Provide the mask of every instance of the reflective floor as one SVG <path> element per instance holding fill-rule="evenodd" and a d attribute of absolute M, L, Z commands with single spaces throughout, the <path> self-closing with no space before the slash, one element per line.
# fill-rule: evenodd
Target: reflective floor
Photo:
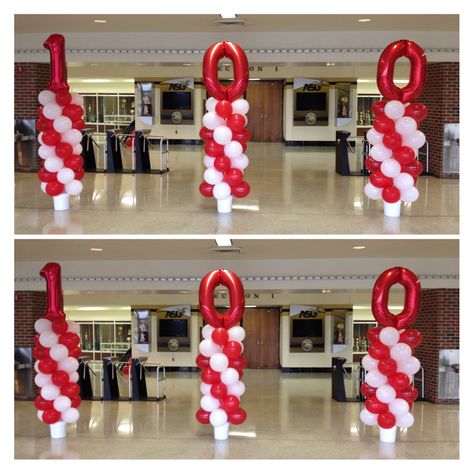
<path fill-rule="evenodd" d="M 245 370 L 244 377 L 247 389 L 242 399 L 242 406 L 249 412 L 246 423 L 231 428 L 229 440 L 214 442 L 210 425 L 200 425 L 195 421 L 194 414 L 199 405 L 199 374 L 185 373 L 168 375 L 167 400 L 159 402 L 114 402 L 86 401 L 80 406 L 81 417 L 77 424 L 68 427 L 68 438 L 61 440 L 50 440 L 48 428 L 37 420 L 33 403 L 24 401 L 15 403 L 15 458 L 73 458 L 94 459 L 107 458 L 160 459 L 367 459 L 392 458 L 415 459 L 455 459 L 459 457 L 459 405 L 438 405 L 422 402 L 414 403 L 415 423 L 410 429 L 398 432 L 398 440 L 394 445 L 379 442 L 377 428 L 363 426 L 359 420 L 360 402 L 338 403 L 330 398 L 331 383 L 329 374 L 282 374 L 277 370 Z"/>
<path fill-rule="evenodd" d="M 418 182 L 421 197 L 416 203 L 405 205 L 400 218 L 384 218 L 382 202 L 368 201 L 363 192 L 367 178 L 362 176 L 342 177 L 334 172 L 334 148 L 298 147 L 285 148 L 282 144 L 250 143 L 248 150 L 251 164 L 245 176 L 253 189 L 247 198 L 234 200 L 232 213 L 218 215 L 215 199 L 203 198 L 198 191 L 204 169 L 201 146 L 171 145 L 170 172 L 162 175 L 87 173 L 83 181 L 84 189 L 80 198 L 72 198 L 70 211 L 53 211 L 51 198 L 41 192 L 38 180 L 35 173 L 16 173 L 15 202 L 15 231 L 19 234 L 211 234 L 216 233 L 251 234 L 458 234 L 459 180 L 443 180 L 431 177 L 421 177 Z M 360 151 L 351 155 L 352 170 L 360 169 Z M 155 149 L 151 154 L 153 168 L 158 167 L 159 155 Z M 97 164 L 103 166 L 101 157 Z"/>

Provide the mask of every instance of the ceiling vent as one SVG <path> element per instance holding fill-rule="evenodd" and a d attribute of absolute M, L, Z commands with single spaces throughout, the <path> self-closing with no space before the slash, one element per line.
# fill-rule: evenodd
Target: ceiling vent
<path fill-rule="evenodd" d="M 218 247 L 214 247 L 210 248 L 210 252 L 216 253 L 235 254 L 240 254 L 242 250 L 238 247 L 233 246 L 223 247 L 224 246 Z"/>
<path fill-rule="evenodd" d="M 227 18 L 229 19 L 223 18 L 217 18 L 214 23 L 218 26 L 245 26 L 246 22 L 246 20 L 241 18 Z"/>

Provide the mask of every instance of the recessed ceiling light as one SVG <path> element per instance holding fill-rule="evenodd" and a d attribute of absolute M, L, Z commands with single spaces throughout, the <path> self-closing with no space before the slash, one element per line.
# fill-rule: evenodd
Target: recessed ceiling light
<path fill-rule="evenodd" d="M 90 248 L 90 251 L 96 252 L 100 252 L 104 250 L 101 248 Z"/>
<path fill-rule="evenodd" d="M 329 293 L 332 291 L 329 289 L 324 289 L 323 288 L 322 293 Z"/>
<path fill-rule="evenodd" d="M 97 23 L 102 24 L 107 23 L 107 20 L 101 19 L 96 19 L 95 18 L 94 23 Z"/>
<path fill-rule="evenodd" d="M 366 246 L 360 245 L 358 246 L 353 246 L 353 249 L 356 250 L 362 250 L 366 248 Z"/>
<path fill-rule="evenodd" d="M 369 18 L 361 18 L 356 21 L 363 23 L 372 21 L 371 20 L 370 18 Z"/>
<path fill-rule="evenodd" d="M 326 66 L 334 66 L 337 64 L 334 62 L 328 62 L 327 61 Z"/>
<path fill-rule="evenodd" d="M 221 13 L 220 15 L 222 19 L 234 19 L 236 18 L 236 14 L 228 13 Z"/>
<path fill-rule="evenodd" d="M 220 236 L 215 238 L 216 245 L 220 247 L 231 247 L 232 245 L 232 240 L 228 237 L 224 236 Z"/>

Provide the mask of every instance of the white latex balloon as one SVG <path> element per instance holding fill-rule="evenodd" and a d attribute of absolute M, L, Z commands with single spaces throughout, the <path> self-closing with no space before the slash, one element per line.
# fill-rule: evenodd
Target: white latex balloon
<path fill-rule="evenodd" d="M 237 158 L 237 157 L 241 156 L 243 152 L 243 148 L 240 142 L 236 141 L 233 140 L 224 146 L 224 149 L 225 155 L 231 159 Z"/>
<path fill-rule="evenodd" d="M 51 348 L 49 352 L 52 359 L 58 362 L 64 360 L 68 357 L 68 349 L 65 345 L 61 344 L 57 344 L 52 347 Z"/>
<path fill-rule="evenodd" d="M 402 372 L 409 375 L 413 375 L 417 373 L 420 369 L 421 365 L 420 366 L 420 361 L 415 357 L 412 356 L 408 358 L 408 359 L 397 362 L 397 368 L 399 372 Z"/>
<path fill-rule="evenodd" d="M 63 167 L 63 168 L 58 171 L 57 175 L 57 179 L 60 183 L 67 184 L 73 181 L 75 177 L 75 173 L 72 169 Z"/>
<path fill-rule="evenodd" d="M 399 398 L 397 398 L 389 404 L 389 409 L 392 414 L 396 417 L 408 412 L 409 410 L 409 405 L 407 401 L 403 399 Z"/>
<path fill-rule="evenodd" d="M 44 412 L 43 410 L 42 410 L 38 410 L 37 413 L 37 417 L 42 423 L 43 421 L 42 417 Z"/>
<path fill-rule="evenodd" d="M 63 160 L 60 158 L 53 156 L 46 158 L 44 162 L 44 168 L 48 171 L 53 172 L 51 173 L 57 172 L 61 169 L 63 168 Z"/>
<path fill-rule="evenodd" d="M 216 105 L 218 102 L 218 100 L 213 97 L 211 97 L 207 99 L 205 105 L 207 111 L 210 112 L 214 112 L 215 110 Z"/>
<path fill-rule="evenodd" d="M 412 351 L 410 346 L 405 343 L 396 343 L 390 350 L 390 357 L 396 361 L 398 361 L 397 362 L 406 360 L 412 355 Z"/>
<path fill-rule="evenodd" d="M 365 381 L 368 385 L 369 385 L 374 388 L 378 388 L 388 383 L 387 382 L 388 378 L 377 370 L 371 370 L 366 374 Z"/>
<path fill-rule="evenodd" d="M 58 133 L 63 134 L 71 130 L 72 124 L 72 122 L 70 118 L 66 116 L 61 115 L 55 119 L 54 118 L 53 127 Z M 65 140 L 60 140 L 63 141 Z"/>
<path fill-rule="evenodd" d="M 370 182 L 369 182 L 365 185 L 364 190 L 364 192 L 367 197 L 374 200 L 378 200 L 382 198 L 382 196 L 383 188 L 379 188 L 375 186 Z"/>
<path fill-rule="evenodd" d="M 247 168 L 249 163 L 249 159 L 247 155 L 243 154 L 235 158 L 231 159 L 231 167 L 243 170 Z"/>
<path fill-rule="evenodd" d="M 43 399 L 48 400 L 48 401 L 55 400 L 60 394 L 60 389 L 56 385 L 52 384 L 45 386 L 41 388 L 40 393 Z"/>
<path fill-rule="evenodd" d="M 360 413 L 360 420 L 365 424 L 369 426 L 373 426 L 377 425 L 378 414 L 375 414 L 370 412 L 365 408 L 363 408 Z"/>
<path fill-rule="evenodd" d="M 223 181 L 220 182 L 214 185 L 213 192 L 213 196 L 217 199 L 224 199 L 228 198 L 231 194 L 231 188 L 229 184 Z"/>
<path fill-rule="evenodd" d="M 361 363 L 365 370 L 370 371 L 377 369 L 378 365 L 378 361 L 370 356 L 369 354 L 366 354 L 362 359 Z"/>
<path fill-rule="evenodd" d="M 70 103 L 78 105 L 83 106 L 83 96 L 77 93 L 72 93 L 71 96 L 72 98 Z"/>
<path fill-rule="evenodd" d="M 80 326 L 78 323 L 70 321 L 69 323 L 68 321 L 68 332 L 73 332 L 71 333 L 79 334 L 80 332 Z"/>
<path fill-rule="evenodd" d="M 55 100 L 55 93 L 49 90 L 44 90 L 40 92 L 38 96 L 38 100 L 43 106 L 49 103 L 56 103 Z"/>
<path fill-rule="evenodd" d="M 222 409 L 217 409 L 213 411 L 212 411 L 209 418 L 211 426 L 221 426 L 228 422 L 228 418 L 227 413 Z"/>
<path fill-rule="evenodd" d="M 54 346 L 58 343 L 58 335 L 56 334 L 52 331 L 45 331 L 39 335 L 39 341 L 42 346 L 48 348 L 50 348 Z"/>
<path fill-rule="evenodd" d="M 383 161 L 380 168 L 382 172 L 385 176 L 393 178 L 399 175 L 401 171 L 401 167 L 400 163 L 396 160 L 392 158 L 390 158 Z"/>
<path fill-rule="evenodd" d="M 79 418 L 79 411 L 75 408 L 72 408 L 72 407 L 62 412 L 62 420 L 66 422 L 67 423 L 75 423 Z"/>
<path fill-rule="evenodd" d="M 41 319 L 36 320 L 34 326 L 35 331 L 39 333 L 47 332 L 51 332 L 52 330 L 52 325 L 50 320 L 43 318 L 39 318 Z"/>
<path fill-rule="evenodd" d="M 219 408 L 220 404 L 219 400 L 215 398 L 211 395 L 204 395 L 201 399 L 200 404 L 201 408 L 206 411 L 211 412 Z"/>
<path fill-rule="evenodd" d="M 43 193 L 46 193 L 46 187 L 48 183 L 45 182 L 41 182 L 40 187 Z"/>
<path fill-rule="evenodd" d="M 204 175 L 204 181 L 208 183 L 209 184 L 214 185 L 222 181 L 223 179 L 223 173 L 219 171 L 218 171 L 214 168 L 209 168 L 205 170 Z"/>
<path fill-rule="evenodd" d="M 79 374 L 78 372 L 74 372 L 69 375 L 69 382 L 73 383 L 77 383 L 79 379 Z"/>
<path fill-rule="evenodd" d="M 239 326 L 234 326 L 230 328 L 229 327 L 228 332 L 229 340 L 234 341 L 242 342 L 244 340 L 245 336 L 245 331 L 243 327 Z"/>
<path fill-rule="evenodd" d="M 222 372 L 227 369 L 229 365 L 229 361 L 227 356 L 225 354 L 221 353 L 216 353 L 210 357 L 210 366 L 214 371 L 218 372 Z"/>
<path fill-rule="evenodd" d="M 36 375 L 34 380 L 36 385 L 39 387 L 44 387 L 44 386 L 52 384 L 51 375 L 49 374 L 44 374 L 40 372 Z"/>
<path fill-rule="evenodd" d="M 388 346 L 392 346 L 398 343 L 400 335 L 398 331 L 398 330 L 393 327 L 385 327 L 380 331 L 379 336 L 379 340 L 384 344 Z"/>
<path fill-rule="evenodd" d="M 49 102 L 43 106 L 43 114 L 47 119 L 54 120 L 62 115 L 62 107 L 55 103 Z"/>
<path fill-rule="evenodd" d="M 58 363 L 58 370 L 62 370 L 70 374 L 71 373 L 76 372 L 79 366 L 78 362 L 75 358 L 71 357 L 67 357 L 67 358 L 59 362 Z"/>
<path fill-rule="evenodd" d="M 44 160 L 50 157 L 56 156 L 55 155 L 55 147 L 51 146 L 41 145 L 38 150 L 38 155 L 39 153 L 40 158 L 44 159 Z"/>
<path fill-rule="evenodd" d="M 413 415 L 409 412 L 407 412 L 396 417 L 396 423 L 398 427 L 403 428 L 407 428 L 411 427 L 414 423 L 414 419 Z"/>
<path fill-rule="evenodd" d="M 414 202 L 418 199 L 419 195 L 419 193 L 418 189 L 414 186 L 410 188 L 402 191 L 401 194 L 401 200 L 405 202 Z"/>
<path fill-rule="evenodd" d="M 367 141 L 372 145 L 380 144 L 382 143 L 384 134 L 376 131 L 373 127 L 367 133 Z"/>
<path fill-rule="evenodd" d="M 376 393 L 376 398 L 380 401 L 388 404 L 392 402 L 396 399 L 396 390 L 390 385 L 388 383 L 377 388 Z"/>
<path fill-rule="evenodd" d="M 226 120 L 221 117 L 215 112 L 207 112 L 203 117 L 203 125 L 207 128 L 211 130 L 215 130 L 216 128 L 220 126 L 225 125 L 225 121 Z"/>
<path fill-rule="evenodd" d="M 403 146 L 407 146 L 411 148 L 416 150 L 420 148 L 425 144 L 426 138 L 424 134 L 424 133 L 419 130 L 416 130 L 416 131 L 409 135 L 403 135 L 402 138 L 403 138 L 402 143 Z"/>
<path fill-rule="evenodd" d="M 207 384 L 203 382 L 201 382 L 200 386 L 200 390 L 203 395 L 208 395 L 210 394 L 210 390 L 212 386 L 212 384 Z"/>
<path fill-rule="evenodd" d="M 243 382 L 239 380 L 239 381 L 234 384 L 227 386 L 227 395 L 233 395 L 239 397 L 241 397 L 245 392 L 245 386 Z"/>
<path fill-rule="evenodd" d="M 68 143 L 74 146 L 81 143 L 82 138 L 82 134 L 79 130 L 75 129 L 71 129 L 65 133 L 61 136 L 61 141 L 64 142 Z"/>
<path fill-rule="evenodd" d="M 214 157 L 211 157 L 207 155 L 204 155 L 203 162 L 206 168 L 210 168 L 214 167 L 214 163 L 215 159 Z"/>
<path fill-rule="evenodd" d="M 38 135 L 38 142 L 41 144 L 39 145 L 44 145 L 42 138 L 43 134 L 43 132 L 40 132 Z"/>
<path fill-rule="evenodd" d="M 71 407 L 71 399 L 66 396 L 60 395 L 54 400 L 53 405 L 56 410 L 60 412 L 63 412 L 67 410 Z"/>
<path fill-rule="evenodd" d="M 381 143 L 374 145 L 370 148 L 370 155 L 374 160 L 382 162 L 392 157 L 392 150 L 386 147 Z"/>
<path fill-rule="evenodd" d="M 80 194 L 83 188 L 81 181 L 74 179 L 74 180 L 65 185 L 65 190 L 69 195 L 74 196 Z"/>
<path fill-rule="evenodd" d="M 79 143 L 73 147 L 73 154 L 80 155 L 82 155 L 81 154 L 83 150 L 82 145 Z"/>
<path fill-rule="evenodd" d="M 231 385 L 236 384 L 239 380 L 239 374 L 237 370 L 233 368 L 228 368 L 222 372 L 220 378 L 221 378 L 221 382 L 227 385 Z"/>
<path fill-rule="evenodd" d="M 384 109 L 385 115 L 393 120 L 397 120 L 404 116 L 405 108 L 402 102 L 396 100 L 392 100 L 387 102 Z"/>
<path fill-rule="evenodd" d="M 203 338 L 206 339 L 210 339 L 212 335 L 212 333 L 214 329 L 211 325 L 207 324 L 202 328 L 202 329 L 201 333 Z"/>
<path fill-rule="evenodd" d="M 39 360 L 37 360 L 36 362 L 35 360 L 34 367 L 35 372 L 39 373 L 43 373 L 39 370 Z"/>
<path fill-rule="evenodd" d="M 247 114 L 249 110 L 249 102 L 244 99 L 238 99 L 232 102 L 232 111 L 235 115 L 235 113 L 243 115 Z"/>
<path fill-rule="evenodd" d="M 231 141 L 232 139 L 232 130 L 228 127 L 225 125 L 220 125 L 214 129 L 213 136 L 214 141 L 219 144 L 221 145 L 225 145 Z"/>
<path fill-rule="evenodd" d="M 210 339 L 205 339 L 199 343 L 199 352 L 203 355 L 207 357 L 211 357 L 215 354 L 221 352 L 221 348 Z"/>
<path fill-rule="evenodd" d="M 417 124 L 416 120 L 411 117 L 405 116 L 407 117 L 403 117 L 396 121 L 395 125 L 395 129 L 399 134 L 404 135 L 409 135 L 414 133 L 417 129 Z"/>
<path fill-rule="evenodd" d="M 407 190 L 408 189 L 414 186 L 414 178 L 408 173 L 402 172 L 397 176 L 395 177 L 393 182 L 396 187 L 401 191 Z"/>

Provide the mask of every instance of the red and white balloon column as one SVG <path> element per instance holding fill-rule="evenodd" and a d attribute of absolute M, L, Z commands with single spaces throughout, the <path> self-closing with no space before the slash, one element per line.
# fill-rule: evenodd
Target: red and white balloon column
<path fill-rule="evenodd" d="M 199 346 L 199 354 L 196 359 L 197 365 L 202 369 L 200 389 L 202 396 L 200 404 L 201 408 L 196 412 L 196 419 L 203 424 L 211 424 L 214 428 L 214 437 L 218 440 L 228 439 L 230 423 L 239 424 L 245 422 L 247 415 L 245 410 L 240 407 L 240 399 L 245 391 L 245 385 L 241 380 L 246 363 L 246 359 L 242 356 L 245 331 L 238 323 L 242 317 L 245 309 L 245 301 L 242 283 L 236 274 L 227 270 L 216 270 L 207 274 L 201 282 L 199 290 L 199 299 L 200 311 L 206 323 L 202 330 L 203 339 Z M 214 289 L 220 285 L 224 285 L 229 290 L 230 308 L 224 315 L 217 312 L 214 303 Z"/>
<path fill-rule="evenodd" d="M 367 133 L 367 139 L 371 146 L 370 154 L 365 163 L 367 169 L 371 171 L 370 180 L 366 185 L 364 191 L 368 198 L 376 200 L 382 199 L 384 203 L 384 212 L 386 216 L 396 217 L 400 216 L 401 201 L 410 203 L 416 201 L 420 195 L 415 183 L 423 170 L 423 165 L 418 159 L 418 151 L 426 143 L 425 135 L 418 129 L 420 122 L 427 116 L 427 109 L 423 104 L 413 102 L 423 89 L 426 78 L 427 59 L 422 48 L 414 42 L 407 40 L 399 40 L 389 45 L 380 56 L 377 73 L 377 85 L 385 100 L 375 102 L 372 107 L 375 118 L 373 126 Z M 410 82 L 403 88 L 397 87 L 393 81 L 395 63 L 402 55 L 410 60 Z"/>
<path fill-rule="evenodd" d="M 246 128 L 249 105 L 247 101 L 241 97 L 247 88 L 249 77 L 247 57 L 243 49 L 236 44 L 229 42 L 220 42 L 212 46 L 206 51 L 203 62 L 203 79 L 206 88 L 211 97 L 206 101 L 206 108 L 207 112 L 203 117 L 203 127 L 200 131 L 200 137 L 205 143 L 204 150 L 205 154 L 203 162 L 205 166 L 204 179 L 199 188 L 200 193 L 206 197 L 214 197 L 217 201 L 218 213 L 228 213 L 232 211 L 232 197 L 244 198 L 250 193 L 250 186 L 244 179 L 244 172 L 250 161 L 245 153 L 250 134 Z M 224 87 L 218 80 L 218 61 L 225 57 L 229 58 L 233 62 L 234 80 L 229 87 Z"/>
<path fill-rule="evenodd" d="M 80 393 L 80 388 L 77 382 L 79 378 L 78 369 L 78 359 L 82 353 L 79 346 L 80 338 L 78 334 L 79 328 L 77 323 L 67 321 L 63 308 L 63 304 L 61 284 L 61 268 L 58 263 L 50 262 L 45 265 L 40 272 L 41 276 L 46 279 L 47 289 L 47 309 L 43 317 L 37 320 L 34 326 L 36 331 L 33 355 L 36 360 L 34 367 L 36 372 L 35 381 L 40 393 L 34 402 L 39 420 L 50 425 L 51 438 L 61 438 L 66 436 L 66 423 L 75 423 L 79 417 L 78 408 L 81 402 Z"/>
<path fill-rule="evenodd" d="M 420 370 L 420 362 L 413 354 L 415 349 L 421 342 L 422 336 L 419 331 L 406 328 L 414 322 L 419 311 L 421 286 L 418 277 L 408 269 L 401 267 L 395 267 L 382 272 L 374 286 L 372 296 L 372 311 L 377 322 L 383 327 L 370 328 L 368 335 L 370 345 L 368 353 L 362 360 L 362 365 L 367 371 L 364 383 L 361 388 L 361 392 L 366 398 L 365 407 L 360 414 L 360 418 L 367 426 L 378 425 L 380 429 L 380 441 L 395 442 L 397 428 L 408 428 L 414 424 L 414 417 L 409 411 L 418 396 L 418 391 L 412 384 L 413 376 Z M 390 288 L 397 283 L 405 288 L 404 306 L 402 312 L 395 315 L 389 311 L 388 306 Z"/>
<path fill-rule="evenodd" d="M 51 73 L 51 81 L 47 89 L 40 92 L 38 98 L 40 105 L 38 112 L 37 127 L 39 131 L 38 140 L 40 145 L 38 153 L 43 162 L 38 174 L 41 184 L 42 191 L 52 197 L 55 210 L 64 210 L 69 209 L 69 196 L 79 195 L 83 187 L 81 181 L 84 175 L 81 140 L 84 127 L 83 112 L 83 97 L 76 93 L 70 93 L 67 78 L 64 37 L 58 34 L 52 34 L 43 44 L 50 51 Z"/>

